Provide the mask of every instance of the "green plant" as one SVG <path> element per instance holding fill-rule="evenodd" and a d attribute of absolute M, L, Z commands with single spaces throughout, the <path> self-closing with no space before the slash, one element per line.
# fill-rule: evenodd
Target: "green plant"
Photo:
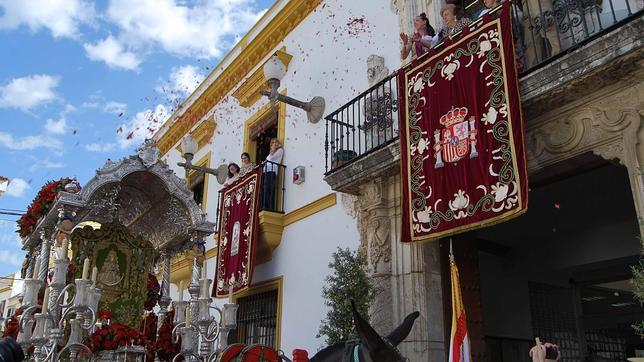
<path fill-rule="evenodd" d="M 325 336 L 326 344 L 330 345 L 358 338 L 354 326 L 351 308 L 352 299 L 361 315 L 368 316 L 369 307 L 374 297 L 375 290 L 366 272 L 366 258 L 360 252 L 338 248 L 332 256 L 332 260 L 328 265 L 334 272 L 326 278 L 322 293 L 326 305 L 329 309 L 325 318 L 321 322 L 317 337 Z"/>

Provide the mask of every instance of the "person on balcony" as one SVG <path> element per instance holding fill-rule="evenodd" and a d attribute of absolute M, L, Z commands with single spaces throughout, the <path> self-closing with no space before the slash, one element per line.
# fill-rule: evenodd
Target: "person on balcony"
<path fill-rule="evenodd" d="M 270 142 L 270 152 L 266 159 L 263 168 L 261 201 L 262 209 L 267 210 L 275 210 L 276 181 L 279 170 L 279 164 L 281 164 L 284 152 L 280 142 L 277 138 L 272 138 Z"/>
<path fill-rule="evenodd" d="M 231 184 L 235 182 L 240 176 L 240 167 L 235 163 L 229 163 L 228 168 L 228 178 L 224 184 L 224 186 L 230 185 Z"/>
<path fill-rule="evenodd" d="M 401 56 L 401 60 L 405 60 L 412 52 L 412 58 L 417 58 L 424 54 L 431 49 L 434 44 L 432 39 L 435 35 L 435 30 L 431 25 L 425 13 L 421 13 L 419 16 L 415 17 L 414 23 L 415 33 L 411 36 L 404 33 L 399 34 L 402 41 Z"/>
<path fill-rule="evenodd" d="M 444 38 L 457 33 L 466 27 L 472 22 L 468 17 L 457 18 L 456 6 L 453 4 L 447 4 L 441 9 L 440 13 L 444 24 L 438 35 L 437 34 L 436 42 L 442 41 Z"/>
<path fill-rule="evenodd" d="M 522 30 L 519 22 L 523 19 L 523 14 L 516 2 L 513 2 L 512 7 L 512 23 L 514 40 L 515 50 L 515 59 L 517 71 L 521 72 L 524 67 L 524 53 L 522 37 Z M 477 17 L 481 17 L 507 0 L 483 0 L 485 8 L 481 10 Z"/>
<path fill-rule="evenodd" d="M 249 153 L 245 152 L 244 151 L 241 155 L 241 164 L 240 177 L 244 175 L 248 172 L 252 170 L 256 166 L 255 163 L 251 162 Z"/>

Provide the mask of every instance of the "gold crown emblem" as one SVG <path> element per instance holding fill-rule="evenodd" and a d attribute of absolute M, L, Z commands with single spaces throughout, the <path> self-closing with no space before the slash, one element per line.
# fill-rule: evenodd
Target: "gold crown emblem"
<path fill-rule="evenodd" d="M 452 107 L 452 109 L 447 113 L 440 118 L 439 123 L 446 127 L 451 125 L 457 123 L 461 122 L 465 120 L 469 110 L 465 107 L 456 108 Z"/>

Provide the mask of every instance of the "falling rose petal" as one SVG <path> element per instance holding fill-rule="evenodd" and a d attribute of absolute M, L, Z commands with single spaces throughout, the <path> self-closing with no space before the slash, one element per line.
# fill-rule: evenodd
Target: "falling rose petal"
<path fill-rule="evenodd" d="M 121 126 L 117 128 L 116 132 L 118 133 L 122 133 L 123 131 L 123 130 L 122 126 Z"/>
<path fill-rule="evenodd" d="M 559 202 L 555 202 L 553 205 L 555 209 L 559 209 L 561 208 L 561 204 Z"/>
<path fill-rule="evenodd" d="M 73 135 L 76 135 L 77 133 L 77 129 L 73 129 L 72 132 Z"/>
<path fill-rule="evenodd" d="M 126 139 L 129 140 L 131 140 L 133 137 L 133 133 L 135 132 L 131 132 L 127 135 Z"/>
<path fill-rule="evenodd" d="M 120 117 L 125 113 L 122 112 L 121 111 L 118 115 L 118 117 Z"/>

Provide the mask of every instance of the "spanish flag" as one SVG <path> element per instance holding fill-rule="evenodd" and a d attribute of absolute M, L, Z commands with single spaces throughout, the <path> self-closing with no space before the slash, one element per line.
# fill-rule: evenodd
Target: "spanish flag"
<path fill-rule="evenodd" d="M 469 339 L 466 320 L 466 315 L 462 299 L 458 269 L 456 265 L 450 241 L 450 268 L 451 280 L 452 302 L 452 321 L 449 356 L 449 362 L 472 362 Z"/>

